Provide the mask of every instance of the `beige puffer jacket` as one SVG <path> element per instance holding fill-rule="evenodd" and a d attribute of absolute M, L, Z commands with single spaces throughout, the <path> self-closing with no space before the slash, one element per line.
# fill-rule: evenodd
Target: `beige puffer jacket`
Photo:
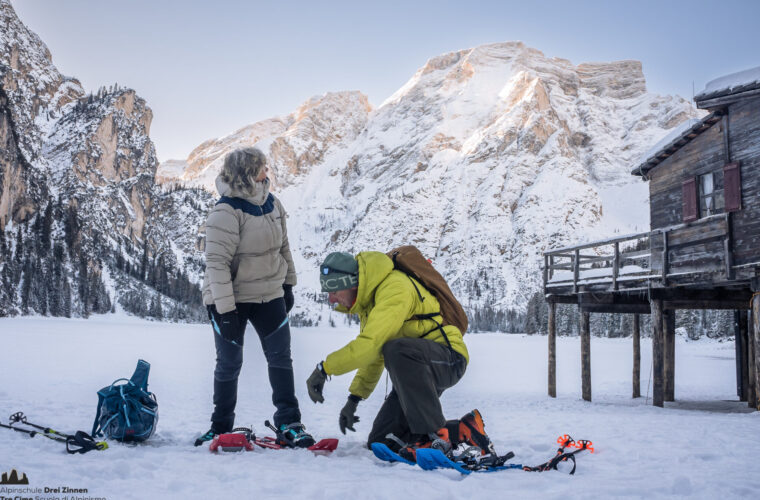
<path fill-rule="evenodd" d="M 206 243 L 205 247 L 206 267 L 203 289 L 203 300 L 206 305 L 215 304 L 220 315 L 236 308 L 235 303 L 258 303 L 267 302 L 283 296 L 282 284 L 296 285 L 296 273 L 288 242 L 286 224 L 286 213 L 280 201 L 269 192 L 269 181 L 257 183 L 253 193 L 243 193 L 235 191 L 217 176 L 216 187 L 222 197 L 210 212 L 206 224 Z"/>

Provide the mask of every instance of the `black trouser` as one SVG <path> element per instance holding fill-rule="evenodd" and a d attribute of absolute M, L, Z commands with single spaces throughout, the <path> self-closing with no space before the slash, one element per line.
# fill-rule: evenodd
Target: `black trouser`
<path fill-rule="evenodd" d="M 273 391 L 272 400 L 276 408 L 273 420 L 275 426 L 299 422 L 301 418 L 294 387 L 294 379 L 290 347 L 290 331 L 283 297 L 266 303 L 237 303 L 236 308 L 240 317 L 241 339 L 249 320 L 258 335 L 267 361 L 269 380 Z M 217 432 L 227 432 L 233 429 L 237 396 L 237 384 L 243 360 L 243 347 L 229 342 L 214 331 L 216 350 L 216 367 L 214 373 L 214 403 L 215 407 L 212 417 L 212 428 Z M 217 315 L 216 309 L 211 307 L 212 314 Z"/>
<path fill-rule="evenodd" d="M 414 435 L 425 435 L 435 432 L 444 426 L 446 422 L 439 399 L 444 390 L 456 384 L 464 374 L 467 362 L 463 356 L 447 347 L 427 339 L 417 338 L 404 338 L 390 341 L 384 345 L 382 351 L 386 368 L 393 384 L 393 389 L 386 399 L 374 421 L 368 440 L 368 445 L 374 442 L 385 442 L 390 445 L 394 444 L 385 440 L 385 436 L 390 432 L 404 442 L 410 442 Z"/>

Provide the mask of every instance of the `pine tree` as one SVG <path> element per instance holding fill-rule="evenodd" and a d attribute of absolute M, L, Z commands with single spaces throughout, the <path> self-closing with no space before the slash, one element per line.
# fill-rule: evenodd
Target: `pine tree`
<path fill-rule="evenodd" d="M 48 260 L 49 272 L 49 276 L 46 281 L 48 288 L 48 293 L 49 309 L 51 316 L 64 316 L 62 291 L 64 264 L 64 250 L 62 245 L 57 241 L 53 248 L 52 258 Z"/>
<path fill-rule="evenodd" d="M 79 234 L 80 228 L 77 207 L 72 203 L 70 203 L 66 211 L 66 217 L 64 223 L 64 235 L 70 256 L 75 253 L 73 250 L 79 239 Z"/>
<path fill-rule="evenodd" d="M 35 307 L 34 308 L 40 315 L 47 315 L 49 311 L 48 302 L 48 288 L 46 280 L 47 278 L 47 274 L 40 256 L 38 255 L 35 260 L 35 273 L 33 287 Z"/>
<path fill-rule="evenodd" d="M 30 310 L 32 306 L 31 301 L 32 299 L 31 294 L 34 275 L 34 268 L 29 258 L 26 258 L 23 267 L 23 272 L 21 280 L 21 286 L 20 305 L 23 314 L 29 314 Z"/>
<path fill-rule="evenodd" d="M 51 247 L 51 238 L 53 218 L 53 205 L 52 201 L 49 201 L 45 210 L 42 220 L 40 238 L 40 247 L 42 255 L 47 255 Z"/>
<path fill-rule="evenodd" d="M 90 310 L 90 294 L 88 276 L 88 264 L 86 258 L 83 253 L 80 257 L 79 267 L 78 284 L 79 303 L 82 316 L 86 318 L 89 316 Z"/>
<path fill-rule="evenodd" d="M 148 258 L 148 246 L 146 241 L 143 247 L 143 253 L 141 262 L 140 273 L 139 277 L 140 281 L 147 281 L 148 276 L 147 274 L 149 265 Z"/>
<path fill-rule="evenodd" d="M 14 259 L 20 268 L 22 262 L 23 256 L 23 242 L 22 229 L 20 225 L 17 230 L 15 250 Z"/>
<path fill-rule="evenodd" d="M 161 303 L 160 294 L 156 293 L 153 298 L 148 315 L 157 319 L 163 319 L 163 312 Z"/>
<path fill-rule="evenodd" d="M 15 288 L 12 284 L 11 271 L 11 267 L 13 264 L 9 248 L 6 242 L 5 232 L 0 228 L 0 317 L 9 316 L 14 307 L 13 298 L 15 295 Z"/>
<path fill-rule="evenodd" d="M 68 278 L 64 276 L 63 280 L 62 291 L 61 298 L 62 296 L 62 302 L 61 307 L 63 317 L 69 318 L 72 316 L 71 297 L 71 287 Z"/>

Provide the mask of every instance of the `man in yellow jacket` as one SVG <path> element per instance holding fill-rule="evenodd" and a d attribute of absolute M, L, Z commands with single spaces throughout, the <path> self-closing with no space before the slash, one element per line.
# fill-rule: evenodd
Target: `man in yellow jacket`
<path fill-rule="evenodd" d="M 315 402 L 324 402 L 322 391 L 328 376 L 357 371 L 349 389 L 348 401 L 340 413 L 339 423 L 341 431 L 354 430 L 353 425 L 360 419 L 355 415 L 359 400 L 366 399 L 373 392 L 385 367 L 388 371 L 393 387 L 374 421 L 367 443 L 381 442 L 408 459 L 416 459 L 415 450 L 420 447 L 434 446 L 447 453 L 461 442 L 480 447 L 484 454 L 490 446 L 479 411 L 475 410 L 459 420 L 447 421 L 444 417 L 439 398 L 444 390 L 456 384 L 465 372 L 469 357 L 461 332 L 453 325 L 440 326 L 440 306 L 436 297 L 414 278 L 394 268 L 393 262 L 385 253 L 366 251 L 355 256 L 342 252 L 330 253 L 320 267 L 321 290 L 328 293 L 330 304 L 338 304 L 335 310 L 360 317 L 360 334 L 342 348 L 330 354 L 317 366 L 307 382 L 310 397 Z"/>

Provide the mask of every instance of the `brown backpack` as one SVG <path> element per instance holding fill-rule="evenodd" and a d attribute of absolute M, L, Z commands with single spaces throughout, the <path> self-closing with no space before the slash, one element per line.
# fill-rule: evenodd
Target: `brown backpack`
<path fill-rule="evenodd" d="M 463 335 L 468 327 L 468 321 L 465 311 L 457 300 L 443 277 L 422 254 L 415 246 L 405 245 L 394 249 L 387 253 L 394 263 L 394 268 L 401 271 L 415 279 L 437 298 L 441 309 L 440 313 L 443 319 L 442 325 L 452 325 L 457 327 Z"/>

